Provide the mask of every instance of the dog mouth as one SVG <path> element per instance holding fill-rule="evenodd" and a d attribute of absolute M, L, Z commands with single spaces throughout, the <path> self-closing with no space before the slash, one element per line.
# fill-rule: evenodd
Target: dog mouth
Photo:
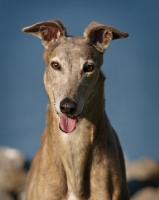
<path fill-rule="evenodd" d="M 59 126 L 60 130 L 66 133 L 70 133 L 74 131 L 76 129 L 76 125 L 78 121 L 78 117 L 76 116 L 67 116 L 63 114 L 58 114 L 58 115 L 60 119 Z"/>

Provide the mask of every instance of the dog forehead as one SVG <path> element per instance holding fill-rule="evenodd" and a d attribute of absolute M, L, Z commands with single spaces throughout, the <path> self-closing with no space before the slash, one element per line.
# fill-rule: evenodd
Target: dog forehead
<path fill-rule="evenodd" d="M 52 49 L 51 57 L 52 56 L 58 56 L 63 57 L 63 56 L 68 58 L 71 57 L 71 58 L 78 57 L 83 57 L 85 59 L 89 59 L 94 55 L 96 50 L 91 44 L 88 40 L 82 37 L 69 37 L 65 38 L 62 38 L 56 46 L 56 47 Z"/>

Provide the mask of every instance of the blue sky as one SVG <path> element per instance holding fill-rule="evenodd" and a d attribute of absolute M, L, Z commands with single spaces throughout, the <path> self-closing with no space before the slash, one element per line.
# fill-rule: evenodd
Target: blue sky
<path fill-rule="evenodd" d="M 102 69 L 107 78 L 105 86 L 106 108 L 110 121 L 116 130 L 120 139 L 124 152 L 131 160 L 146 156 L 159 159 L 159 77 L 159 25 L 159 1 L 155 0 L 151 1 L 146 0 L 144 1 L 128 1 L 124 0 L 118 1 L 112 1 L 104 0 L 91 2 L 84 0 L 79 1 L 75 0 L 66 1 L 62 0 L 56 1 L 52 0 L 42 1 L 23 1 L 1 0 L 0 5 L 0 17 L 1 21 L 0 32 L 1 39 L 0 52 L 0 58 L 1 62 L 0 69 L 0 91 L 1 95 L 0 102 L 0 145 L 10 146 L 20 149 L 28 158 L 32 158 L 39 146 L 41 134 L 45 126 L 45 117 L 47 101 L 43 84 L 43 73 L 46 65 L 42 59 L 43 47 L 39 39 L 21 32 L 23 27 L 42 21 L 53 19 L 59 19 L 63 22 L 67 29 L 68 34 L 73 35 L 83 35 L 84 30 L 91 21 L 97 21 L 101 23 L 110 25 L 128 33 L 130 36 L 126 39 L 116 40 L 111 43 L 104 57 L 104 62 Z"/>

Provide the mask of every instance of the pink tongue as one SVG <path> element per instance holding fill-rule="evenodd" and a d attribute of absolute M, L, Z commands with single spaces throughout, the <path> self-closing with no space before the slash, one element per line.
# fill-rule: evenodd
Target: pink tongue
<path fill-rule="evenodd" d="M 65 132 L 68 133 L 72 132 L 76 127 L 77 120 L 75 117 L 75 119 L 67 117 L 68 116 L 62 115 L 60 117 L 60 129 Z"/>

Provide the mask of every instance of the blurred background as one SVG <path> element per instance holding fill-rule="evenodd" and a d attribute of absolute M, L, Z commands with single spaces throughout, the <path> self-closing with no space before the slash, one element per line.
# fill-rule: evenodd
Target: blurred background
<path fill-rule="evenodd" d="M 131 161 L 143 157 L 150 157 L 159 160 L 159 74 L 159 1 L 155 0 L 133 1 L 120 0 L 120 1 L 101 0 L 97 1 L 80 0 L 69 0 L 71 1 L 60 0 L 34 1 L 30 0 L 24 1 L 0 0 L 0 18 L 1 22 L 0 31 L 0 121 L 0 146 L 7 146 L 19 149 L 27 158 L 31 160 L 39 146 L 41 134 L 45 127 L 45 117 L 47 101 L 43 83 L 43 76 L 45 65 L 42 56 L 44 49 L 39 39 L 21 32 L 22 28 L 33 24 L 37 22 L 55 19 L 60 19 L 67 28 L 68 34 L 82 36 L 85 29 L 90 22 L 95 21 L 113 26 L 130 34 L 127 39 L 116 40 L 111 43 L 104 57 L 104 62 L 102 69 L 107 78 L 105 85 L 106 111 L 111 122 L 118 134 L 125 154 Z"/>

